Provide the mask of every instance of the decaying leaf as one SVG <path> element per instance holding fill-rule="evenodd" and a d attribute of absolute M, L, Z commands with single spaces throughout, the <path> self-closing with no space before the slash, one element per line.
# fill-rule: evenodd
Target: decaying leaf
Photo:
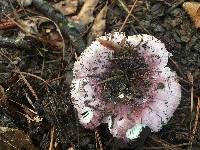
<path fill-rule="evenodd" d="M 17 24 L 26 34 L 34 37 L 42 41 L 43 42 L 48 43 L 51 47 L 55 47 L 57 51 L 57 49 L 62 49 L 63 45 L 63 41 L 57 27 L 54 22 L 47 18 L 45 17 L 36 16 L 32 17 L 29 17 L 25 19 L 18 19 L 18 23 Z"/>
<path fill-rule="evenodd" d="M 30 138 L 27 134 L 20 130 L 12 128 L 4 127 L 0 127 L 0 149 L 10 150 L 14 149 L 12 150 L 18 149 L 16 150 L 20 149 L 20 150 L 24 149 L 31 150 L 35 150 L 35 149 L 32 143 Z"/>
<path fill-rule="evenodd" d="M 78 16 L 73 17 L 74 22 L 75 22 L 80 25 L 81 30 L 84 26 L 85 26 L 92 22 L 94 20 L 93 13 L 93 12 L 95 8 L 98 3 L 99 0 L 85 0 L 85 2 L 78 15 Z"/>
<path fill-rule="evenodd" d="M 200 2 L 185 2 L 184 4 L 183 2 L 183 7 L 190 16 L 192 19 L 196 28 L 200 28 Z"/>
<path fill-rule="evenodd" d="M 99 13 L 96 18 L 95 17 L 94 23 L 91 30 L 88 41 L 88 44 L 92 44 L 91 43 L 95 38 L 99 37 L 104 34 L 105 26 L 106 28 L 106 16 L 108 7 L 107 5 L 107 3 Z"/>
<path fill-rule="evenodd" d="M 63 0 L 65 1 L 61 1 L 55 4 L 54 7 L 59 10 L 65 15 L 67 15 L 75 13 L 77 9 L 79 1 L 77 0 Z"/>

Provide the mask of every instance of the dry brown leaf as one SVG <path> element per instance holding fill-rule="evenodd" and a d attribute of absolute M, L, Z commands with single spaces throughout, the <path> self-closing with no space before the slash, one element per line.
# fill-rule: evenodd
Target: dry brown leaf
<path fill-rule="evenodd" d="M 184 4 L 183 2 L 183 7 L 190 16 L 192 19 L 196 28 L 200 28 L 200 2 L 185 2 Z"/>
<path fill-rule="evenodd" d="M 94 23 L 91 30 L 88 41 L 88 44 L 92 44 L 91 43 L 95 38 L 99 37 L 104 34 L 105 26 L 106 28 L 106 16 L 108 7 L 107 5 L 107 3 L 99 13 L 96 18 L 95 17 Z"/>
<path fill-rule="evenodd" d="M 93 13 L 93 12 L 95 8 L 98 3 L 99 0 L 85 0 L 85 2 L 78 15 L 78 16 L 73 17 L 72 19 L 73 19 L 75 23 L 79 24 L 79 25 L 81 29 L 85 26 L 92 22 L 94 20 Z"/>
<path fill-rule="evenodd" d="M 75 13 L 77 9 L 79 1 L 77 0 L 63 0 L 65 1 L 61 1 L 55 4 L 54 7 L 59 10 L 65 15 L 69 15 Z"/>
<path fill-rule="evenodd" d="M 20 130 L 6 127 L 0 127 L 0 148 L 7 150 L 11 150 L 14 149 L 12 150 L 18 149 L 16 150 L 20 149 L 20 150 L 24 149 L 31 150 L 35 150 L 35 149 L 32 143 L 30 138 L 27 134 Z"/>

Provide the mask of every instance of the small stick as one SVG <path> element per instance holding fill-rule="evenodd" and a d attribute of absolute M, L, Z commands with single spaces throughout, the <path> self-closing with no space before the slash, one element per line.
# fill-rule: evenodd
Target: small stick
<path fill-rule="evenodd" d="M 189 72 L 187 75 L 190 82 L 192 86 L 191 89 L 191 113 L 193 111 L 194 99 L 194 91 L 193 82 L 194 80 L 192 74 Z"/>
<path fill-rule="evenodd" d="M 134 4 L 132 5 L 131 9 L 128 14 L 123 23 L 120 29 L 119 28 L 119 32 L 121 32 L 125 25 L 133 10 L 138 0 L 135 0 Z"/>
<path fill-rule="evenodd" d="M 19 73 L 19 74 L 21 78 L 27 86 L 35 98 L 36 100 L 40 100 L 39 99 L 35 91 L 25 77 L 18 68 L 17 70 L 16 68 L 16 72 Z"/>
<path fill-rule="evenodd" d="M 141 28 L 149 34 L 151 33 L 141 24 L 139 19 L 136 18 L 138 17 L 136 17 L 132 14 L 129 15 L 135 19 L 133 20 L 136 20 Z M 121 1 L 123 0 L 118 0 L 122 6 L 125 11 L 129 14 L 129 11 L 125 4 Z"/>
<path fill-rule="evenodd" d="M 54 125 L 51 129 L 51 138 L 49 148 L 49 150 L 53 150 L 53 146 L 54 138 Z"/>
<path fill-rule="evenodd" d="M 196 112 L 194 125 L 191 135 L 192 133 L 190 141 L 190 149 L 192 149 L 193 140 L 196 133 L 199 120 L 198 118 L 199 118 L 200 103 L 200 97 L 198 97 L 197 101 Z"/>

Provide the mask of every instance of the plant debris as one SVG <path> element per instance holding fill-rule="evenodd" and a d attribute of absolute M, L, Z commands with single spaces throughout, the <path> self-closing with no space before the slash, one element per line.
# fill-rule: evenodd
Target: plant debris
<path fill-rule="evenodd" d="M 185 2 L 184 4 L 183 2 L 183 7 L 187 12 L 190 16 L 194 22 L 194 24 L 196 28 L 200 28 L 200 2 Z"/>

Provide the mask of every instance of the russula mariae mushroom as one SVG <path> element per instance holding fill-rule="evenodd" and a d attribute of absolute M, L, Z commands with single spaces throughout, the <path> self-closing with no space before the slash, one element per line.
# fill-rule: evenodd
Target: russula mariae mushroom
<path fill-rule="evenodd" d="M 136 35 L 126 37 L 123 33 L 115 33 L 100 37 L 89 46 L 81 55 L 79 60 L 75 62 L 73 72 L 73 78 L 71 88 L 72 102 L 77 111 L 80 122 L 85 128 L 93 129 L 102 123 L 108 123 L 108 127 L 112 135 L 125 141 L 133 140 L 138 138 L 143 128 L 148 127 L 153 132 L 157 132 L 169 121 L 180 102 L 181 96 L 181 87 L 176 78 L 176 73 L 170 70 L 170 68 L 166 66 L 168 62 L 168 58 L 171 54 L 166 49 L 163 43 L 154 37 L 146 34 Z"/>

